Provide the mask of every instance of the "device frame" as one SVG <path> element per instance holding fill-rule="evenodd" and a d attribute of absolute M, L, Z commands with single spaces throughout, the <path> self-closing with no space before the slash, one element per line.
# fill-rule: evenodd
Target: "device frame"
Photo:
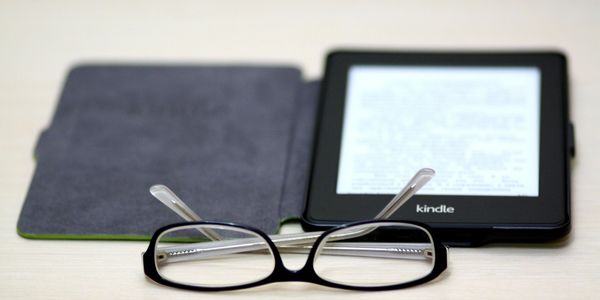
<path fill-rule="evenodd" d="M 303 227 L 310 230 L 322 229 L 342 223 L 365 219 L 373 215 L 392 195 L 335 194 L 341 142 L 344 109 L 349 68 L 354 65 L 410 66 L 501 67 L 537 67 L 541 73 L 539 197 L 416 195 L 390 219 L 414 220 L 426 223 L 439 232 L 443 241 L 456 245 L 475 245 L 496 241 L 542 241 L 558 238 L 568 234 L 570 227 L 570 157 L 574 155 L 574 142 L 572 126 L 569 121 L 567 66 L 566 56 L 558 52 L 457 52 L 452 53 L 420 52 L 383 52 L 335 51 L 328 55 L 321 90 L 310 177 L 307 189 L 307 200 L 302 219 Z M 416 204 L 432 206 L 446 205 L 454 207 L 454 214 L 416 214 Z"/>

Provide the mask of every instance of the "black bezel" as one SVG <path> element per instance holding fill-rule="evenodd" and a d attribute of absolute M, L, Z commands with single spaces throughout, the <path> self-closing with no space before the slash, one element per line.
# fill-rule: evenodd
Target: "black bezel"
<path fill-rule="evenodd" d="M 410 287 L 430 281 L 440 275 L 447 268 L 447 248 L 436 237 L 428 225 L 417 222 L 380 220 L 378 221 L 364 221 L 341 225 L 323 232 L 313 245 L 319 245 L 324 237 L 332 232 L 351 226 L 369 223 L 394 222 L 409 224 L 421 227 L 430 233 L 434 247 L 435 253 L 434 266 L 429 274 L 416 280 L 400 284 L 386 286 L 364 287 L 349 286 L 328 281 L 321 278 L 315 273 L 313 265 L 314 258 L 318 247 L 312 247 L 308 255 L 306 264 L 299 270 L 290 270 L 285 267 L 278 249 L 268 236 L 263 232 L 255 228 L 249 226 L 233 223 L 201 221 L 195 222 L 189 222 L 173 224 L 162 227 L 155 232 L 146 251 L 143 256 L 143 265 L 146 276 L 155 282 L 168 286 L 184 289 L 200 291 L 222 291 L 249 288 L 276 282 L 295 281 L 308 282 L 330 287 L 354 290 L 369 291 L 377 291 L 399 289 Z M 181 226 L 195 225 L 210 224 L 230 226 L 247 230 L 255 233 L 265 239 L 274 256 L 275 262 L 274 269 L 270 275 L 261 280 L 247 284 L 224 287 L 204 287 L 188 285 L 170 281 L 162 277 L 157 270 L 154 259 L 156 243 L 161 234 L 167 230 Z"/>
<path fill-rule="evenodd" d="M 566 57 L 560 53 L 553 52 L 501 53 L 479 53 L 473 52 L 451 53 L 410 53 L 337 51 L 328 55 L 320 99 L 320 106 L 306 207 L 303 217 L 303 225 L 308 229 L 316 229 L 356 220 L 372 218 L 389 200 L 393 195 L 340 195 L 335 193 L 348 69 L 353 65 L 459 66 L 486 66 L 495 67 L 518 66 L 532 66 L 538 68 L 542 74 L 540 123 L 540 184 L 538 197 L 460 196 L 443 196 L 417 195 L 394 215 L 393 219 L 418 220 L 444 232 L 442 239 L 448 242 L 478 243 L 500 239 L 505 240 L 530 240 L 556 238 L 568 233 L 570 221 L 569 204 L 569 153 L 569 132 Z M 444 204 L 455 207 L 454 214 L 416 214 L 415 209 L 416 204 L 425 204 L 433 206 Z M 467 230 L 476 230 L 471 233 Z"/>

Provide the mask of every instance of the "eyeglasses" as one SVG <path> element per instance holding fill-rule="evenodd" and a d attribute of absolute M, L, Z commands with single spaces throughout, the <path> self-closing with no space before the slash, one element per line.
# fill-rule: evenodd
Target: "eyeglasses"
<path fill-rule="evenodd" d="M 415 222 L 385 220 L 433 176 L 433 170 L 423 169 L 418 172 L 407 185 L 377 216 L 378 220 L 365 221 L 347 224 L 321 232 L 275 235 L 269 236 L 260 230 L 247 226 L 233 223 L 198 221 L 168 225 L 156 231 L 143 258 L 145 274 L 157 283 L 173 287 L 203 291 L 220 291 L 247 288 L 282 281 L 304 281 L 331 287 L 358 290 L 384 290 L 405 288 L 432 280 L 445 270 L 447 263 L 447 250 L 435 237 L 427 225 Z M 151 189 L 152 194 L 187 220 L 201 219 L 173 193 L 164 186 L 156 186 Z M 284 265 L 280 253 L 309 253 L 305 264 L 300 270 L 289 270 Z"/>

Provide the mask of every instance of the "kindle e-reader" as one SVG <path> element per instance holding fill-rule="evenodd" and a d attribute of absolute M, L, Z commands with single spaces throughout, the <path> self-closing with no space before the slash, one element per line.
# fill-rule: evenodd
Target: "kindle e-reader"
<path fill-rule="evenodd" d="M 436 176 L 391 218 L 426 222 L 441 234 L 446 243 L 472 245 L 495 241 L 539 241 L 557 238 L 568 234 L 570 226 L 569 197 L 569 161 L 574 152 L 572 128 L 568 116 L 567 70 L 565 56 L 557 52 L 498 53 L 410 53 L 336 51 L 328 55 L 320 99 L 320 106 L 306 208 L 303 217 L 304 226 L 313 229 L 351 221 L 372 218 L 418 169 L 425 167 L 436 170 Z"/>

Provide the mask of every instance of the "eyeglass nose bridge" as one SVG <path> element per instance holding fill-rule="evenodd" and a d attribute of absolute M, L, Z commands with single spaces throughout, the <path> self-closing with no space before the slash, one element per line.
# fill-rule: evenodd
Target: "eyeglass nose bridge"
<path fill-rule="evenodd" d="M 301 268 L 296 270 L 287 268 L 283 263 L 284 262 L 280 259 L 276 262 L 274 270 L 271 276 L 277 279 L 276 282 L 301 282 L 318 283 L 323 280 L 318 277 L 313 268 L 312 264 L 308 259 L 305 263 Z"/>

